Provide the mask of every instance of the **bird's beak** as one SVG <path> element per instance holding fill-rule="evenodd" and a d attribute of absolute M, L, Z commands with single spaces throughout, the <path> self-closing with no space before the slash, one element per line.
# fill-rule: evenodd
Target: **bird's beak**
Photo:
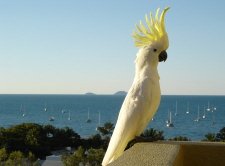
<path fill-rule="evenodd" d="M 159 62 L 165 61 L 163 62 L 165 62 L 167 58 L 167 52 L 166 51 L 162 51 L 159 55 Z"/>

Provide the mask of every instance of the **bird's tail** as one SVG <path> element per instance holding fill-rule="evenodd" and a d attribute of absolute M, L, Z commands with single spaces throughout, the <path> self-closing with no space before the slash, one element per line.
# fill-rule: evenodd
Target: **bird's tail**
<path fill-rule="evenodd" d="M 108 150 L 107 151 L 102 162 L 102 166 L 106 166 L 110 163 L 117 159 L 122 154 L 124 150 L 124 147 L 120 146 L 122 147 L 120 147 L 113 152 Z"/>
<path fill-rule="evenodd" d="M 120 155 L 121 156 L 124 151 L 125 147 L 126 149 L 127 143 L 128 143 L 130 139 L 127 136 L 123 135 L 122 140 L 119 135 L 118 136 L 116 132 L 114 133 L 113 134 L 113 135 L 111 139 L 107 150 L 102 163 L 102 166 L 105 166 L 117 159 Z"/>

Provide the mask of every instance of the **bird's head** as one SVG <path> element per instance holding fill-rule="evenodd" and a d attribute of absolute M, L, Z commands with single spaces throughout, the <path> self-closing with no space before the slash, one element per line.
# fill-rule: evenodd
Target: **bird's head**
<path fill-rule="evenodd" d="M 159 9 L 160 11 L 159 7 L 156 12 L 155 16 L 154 18 L 150 12 L 150 19 L 146 14 L 145 18 L 146 22 L 146 26 L 144 26 L 140 20 L 140 25 L 136 25 L 136 30 L 132 35 L 135 41 L 135 45 L 140 48 L 140 50 L 138 54 L 142 60 L 153 65 L 157 65 L 158 63 L 159 62 L 166 61 L 167 57 L 167 55 L 166 51 L 169 46 L 169 42 L 167 33 L 165 28 L 165 24 L 164 21 L 166 12 L 169 10 L 169 6 L 162 11 L 162 12 L 160 16 L 159 15 Z"/>

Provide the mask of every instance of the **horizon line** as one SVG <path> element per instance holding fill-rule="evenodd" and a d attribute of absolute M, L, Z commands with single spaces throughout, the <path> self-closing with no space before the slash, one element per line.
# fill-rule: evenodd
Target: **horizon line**
<path fill-rule="evenodd" d="M 91 94 L 83 93 L 6 93 L 0 94 L 1 95 L 81 95 L 88 96 L 103 95 L 110 95 L 121 96 L 125 96 L 128 94 L 114 94 L 117 92 L 113 93 L 92 93 L 91 91 Z M 225 96 L 225 94 L 161 94 L 161 96 Z M 90 93 L 89 91 L 88 93 Z"/>

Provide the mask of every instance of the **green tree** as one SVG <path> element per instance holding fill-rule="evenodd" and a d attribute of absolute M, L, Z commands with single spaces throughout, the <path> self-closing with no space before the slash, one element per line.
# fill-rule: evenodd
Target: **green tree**
<path fill-rule="evenodd" d="M 201 141 L 205 141 L 214 142 L 216 141 L 216 134 L 214 133 L 209 133 L 207 134 L 206 134 L 204 139 Z"/>
<path fill-rule="evenodd" d="M 218 141 L 225 142 L 225 127 L 224 127 L 219 131 L 220 132 L 216 134 L 216 141 Z"/>
<path fill-rule="evenodd" d="M 103 124 L 105 125 L 97 128 L 97 129 L 100 133 L 102 136 L 111 136 L 114 129 L 114 124 L 110 122 L 107 122 Z"/>
<path fill-rule="evenodd" d="M 41 126 L 37 124 L 29 123 L 22 123 L 24 124 L 17 125 L 9 128 L 4 131 L 3 136 L 3 142 L 5 143 L 1 143 L 6 147 L 8 151 L 14 151 L 19 150 L 25 152 L 34 147 L 39 146 L 42 144 L 43 131 Z"/>
<path fill-rule="evenodd" d="M 6 135 L 6 129 L 2 127 L 0 127 L 0 141 L 1 139 L 0 143 L 0 147 L 4 147 L 6 142 L 6 138 L 7 139 L 5 135 Z"/>
<path fill-rule="evenodd" d="M 51 149 L 58 149 L 63 147 L 70 146 L 79 147 L 77 146 L 81 145 L 80 135 L 79 135 L 72 130 L 72 129 L 67 127 L 60 129 L 53 127 L 55 126 L 49 125 L 45 125 L 47 126 L 43 126 L 45 133 L 45 134 L 47 137 L 46 142 Z"/>
<path fill-rule="evenodd" d="M 101 145 L 102 143 L 101 149 L 102 147 L 105 151 L 107 149 L 110 139 L 111 136 L 113 132 L 114 128 L 114 124 L 110 122 L 105 122 L 103 126 L 97 128 L 97 129 L 100 133 L 101 137 L 102 135 L 102 140 Z M 101 146 L 97 147 L 100 148 L 100 147 Z M 96 146 L 95 148 L 97 148 Z"/>
<path fill-rule="evenodd" d="M 177 136 L 173 138 L 168 139 L 171 141 L 190 141 L 192 140 L 188 138 L 183 136 Z"/>
<path fill-rule="evenodd" d="M 31 152 L 29 152 L 27 158 L 30 163 L 34 163 L 37 159 L 35 155 Z"/>
<path fill-rule="evenodd" d="M 100 134 L 96 134 L 92 136 L 91 136 L 87 139 L 83 139 L 83 143 L 82 143 L 84 148 L 86 149 L 93 148 L 101 148 L 103 145 L 104 141 L 101 136 Z"/>
<path fill-rule="evenodd" d="M 22 166 L 23 165 L 23 161 L 24 157 L 23 153 L 19 151 L 15 151 L 11 153 L 10 154 L 8 160 L 6 161 L 6 165 L 8 165 L 13 166 L 11 165 Z"/>
<path fill-rule="evenodd" d="M 100 149 L 96 149 L 90 148 L 88 151 L 87 156 L 87 160 L 90 165 L 97 166 L 101 166 L 101 163 L 103 159 L 105 152 L 102 148 Z"/>
<path fill-rule="evenodd" d="M 0 151 L 0 162 L 5 161 L 7 160 L 8 156 L 7 152 L 5 148 L 1 148 Z"/>
<path fill-rule="evenodd" d="M 28 130 L 25 137 L 25 144 L 29 146 L 36 146 L 40 145 L 40 129 L 34 128 L 32 128 Z"/>
<path fill-rule="evenodd" d="M 58 149 L 67 146 L 72 146 L 77 147 L 81 144 L 80 140 L 80 136 L 71 129 L 67 127 L 62 129 L 59 129 L 54 127 L 50 125 L 42 126 L 37 124 L 31 123 L 21 123 L 23 124 L 16 125 L 6 129 L 2 128 L 0 128 L 0 147 L 5 147 L 8 152 L 16 151 L 20 151 L 27 154 L 30 150 L 36 157 L 43 158 L 50 153 L 51 150 Z M 49 138 L 49 134 L 53 136 Z"/>
<path fill-rule="evenodd" d="M 103 149 L 98 149 L 90 148 L 90 149 L 86 151 L 81 147 L 80 147 L 71 155 L 64 155 L 62 156 L 62 160 L 65 166 L 72 166 L 79 165 L 81 162 L 84 165 L 89 166 L 87 165 L 94 166 L 101 166 L 101 163 L 103 159 L 105 152 Z"/>
<path fill-rule="evenodd" d="M 149 141 L 151 141 L 164 140 L 163 131 L 155 130 L 157 129 L 149 128 L 151 129 L 147 129 L 141 134 L 141 138 L 142 137 L 149 139 Z"/>
<path fill-rule="evenodd" d="M 71 155 L 64 155 L 62 156 L 62 160 L 65 166 L 73 166 L 81 164 L 79 163 L 84 163 L 82 164 L 86 163 L 85 151 L 81 146 Z"/>

